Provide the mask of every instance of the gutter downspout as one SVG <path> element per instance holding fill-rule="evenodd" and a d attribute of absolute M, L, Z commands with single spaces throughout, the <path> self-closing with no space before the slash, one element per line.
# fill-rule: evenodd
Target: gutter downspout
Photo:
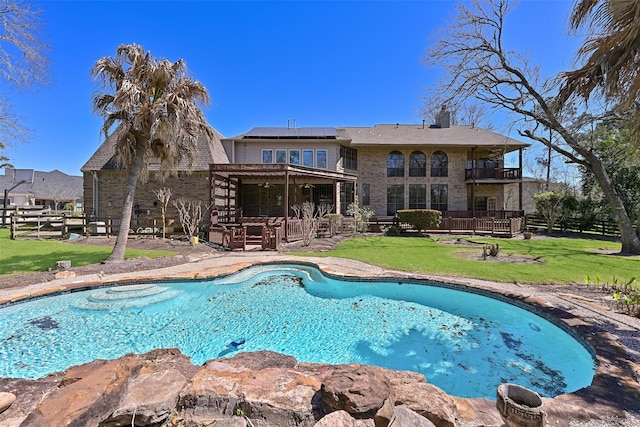
<path fill-rule="evenodd" d="M 99 183 L 97 173 L 96 171 L 92 171 L 93 181 L 93 214 L 96 218 L 98 215 L 98 206 L 99 196 L 98 198 Z"/>

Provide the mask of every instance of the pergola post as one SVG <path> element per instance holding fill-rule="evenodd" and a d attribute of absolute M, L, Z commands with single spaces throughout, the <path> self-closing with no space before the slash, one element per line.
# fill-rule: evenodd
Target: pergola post
<path fill-rule="evenodd" d="M 284 237 L 285 241 L 288 241 L 288 229 L 289 207 L 289 173 L 288 168 L 285 172 L 285 177 L 284 200 Z"/>

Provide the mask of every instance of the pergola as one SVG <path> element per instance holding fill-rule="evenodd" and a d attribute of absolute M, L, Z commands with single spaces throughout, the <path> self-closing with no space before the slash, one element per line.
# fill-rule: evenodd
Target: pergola
<path fill-rule="evenodd" d="M 332 189 L 332 198 L 335 209 L 340 201 L 339 184 L 344 183 L 351 183 L 352 194 L 348 195 L 348 200 L 354 200 L 357 176 L 353 174 L 290 164 L 211 164 L 210 169 L 210 204 L 216 208 L 212 210 L 211 224 L 224 223 L 238 223 L 248 207 L 242 207 L 243 191 L 247 191 L 247 187 L 253 184 L 258 186 L 257 191 L 263 191 L 262 189 L 273 188 L 276 193 L 271 195 L 275 200 L 282 201 L 278 205 L 282 210 L 281 215 L 258 215 L 262 217 L 274 216 L 281 217 L 284 224 L 284 239 L 287 240 L 287 223 L 290 217 L 290 209 L 292 205 L 297 204 L 303 201 L 303 191 L 321 185 L 330 185 Z"/>

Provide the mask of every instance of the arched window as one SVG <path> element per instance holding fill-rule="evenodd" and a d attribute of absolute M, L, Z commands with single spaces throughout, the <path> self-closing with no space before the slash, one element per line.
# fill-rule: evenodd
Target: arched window
<path fill-rule="evenodd" d="M 410 154 L 409 161 L 409 177 L 426 177 L 426 155 L 419 151 L 415 151 Z"/>
<path fill-rule="evenodd" d="M 404 155 L 398 151 L 392 151 L 387 156 L 387 177 L 404 177 Z"/>
<path fill-rule="evenodd" d="M 431 177 L 448 177 L 448 157 L 444 152 L 440 151 L 435 151 L 431 156 Z"/>

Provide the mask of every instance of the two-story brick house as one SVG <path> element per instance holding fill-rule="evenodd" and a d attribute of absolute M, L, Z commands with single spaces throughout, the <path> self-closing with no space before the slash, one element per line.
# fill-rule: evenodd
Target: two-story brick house
<path fill-rule="evenodd" d="M 183 172 L 163 183 L 152 180 L 137 189 L 134 218 L 157 217 L 160 210 L 153 190 L 163 186 L 172 188 L 175 196 L 204 200 L 212 206 L 211 223 L 239 223 L 244 218 L 277 218 L 285 222 L 295 214 L 292 207 L 306 201 L 333 206 L 335 212 L 346 213 L 347 206 L 357 198 L 361 205 L 371 208 L 378 217 L 394 216 L 399 209 L 438 209 L 448 216 L 486 216 L 503 217 L 517 215 L 522 208 L 522 150 L 529 145 L 491 131 L 473 126 L 451 126 L 448 111 L 441 111 L 434 125 L 418 124 L 393 124 L 368 127 L 319 127 L 315 128 L 277 127 L 256 127 L 243 134 L 228 139 L 218 135 L 211 141 L 201 140 L 197 157 L 190 174 Z M 113 141 L 108 138 L 83 167 L 85 212 L 101 217 L 119 218 L 126 175 L 115 163 Z M 519 150 L 519 165 L 505 168 L 505 154 Z M 157 165 L 149 164 L 152 173 Z"/>
<path fill-rule="evenodd" d="M 358 167 L 358 193 L 362 205 L 371 207 L 380 216 L 393 216 L 399 209 L 437 209 L 450 216 L 496 216 L 513 206 L 522 211 L 522 202 L 512 200 L 514 184 L 518 184 L 517 197 L 521 194 L 522 172 L 522 150 L 529 145 L 493 132 L 473 126 L 449 126 L 448 115 L 435 125 L 377 125 L 371 128 L 344 128 L 339 131 L 350 139 L 349 148 L 357 151 Z M 519 150 L 518 165 L 514 167 L 505 167 L 504 155 Z"/>
<path fill-rule="evenodd" d="M 221 139 L 230 162 L 226 165 L 212 165 L 213 194 L 219 197 L 218 207 L 241 208 L 243 216 L 291 216 L 284 207 L 305 201 L 334 204 L 337 212 L 344 213 L 347 205 L 357 197 L 362 205 L 373 209 L 377 216 L 394 216 L 399 209 L 438 209 L 449 215 L 463 216 L 504 215 L 505 208 L 515 206 L 521 211 L 521 202 L 514 203 L 513 185 L 522 186 L 522 150 L 529 145 L 493 132 L 473 126 L 450 126 L 448 112 L 442 111 L 435 125 L 397 124 L 368 127 L 312 128 L 284 128 L 258 127 L 235 137 Z M 505 168 L 504 155 L 518 149 L 520 153 L 518 167 Z"/>

